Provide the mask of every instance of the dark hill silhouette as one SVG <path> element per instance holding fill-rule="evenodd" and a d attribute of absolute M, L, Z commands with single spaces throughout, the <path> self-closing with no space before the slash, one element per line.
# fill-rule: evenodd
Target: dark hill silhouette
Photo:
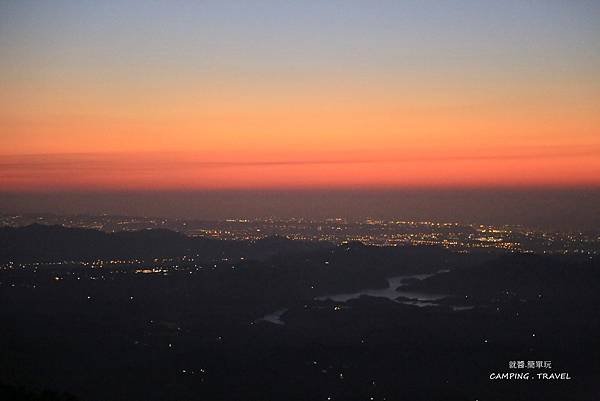
<path fill-rule="evenodd" d="M 568 258 L 557 256 L 548 256 L 532 254 L 508 254 L 485 262 L 479 265 L 466 268 L 453 270 L 424 280 L 411 283 L 412 288 L 462 296 L 467 295 L 483 298 L 502 293 L 510 296 L 524 298 L 548 297 L 557 298 L 590 298 L 597 297 L 597 290 L 600 286 L 600 267 L 597 261 L 591 261 L 587 259 Z"/>
<path fill-rule="evenodd" d="M 199 255 L 209 260 L 221 257 L 226 254 L 231 257 L 244 256 L 261 259 L 283 252 L 302 251 L 332 247 L 330 243 L 293 241 L 282 237 L 271 237 L 253 242 L 245 241 L 225 241 L 201 237 L 190 237 L 173 231 L 161 229 L 107 233 L 91 229 L 71 228 L 55 225 L 51 226 L 36 224 L 23 227 L 0 227 L 0 261 L 30 262 L 35 261 L 89 260 L 111 258 L 146 258 L 188 255 Z"/>

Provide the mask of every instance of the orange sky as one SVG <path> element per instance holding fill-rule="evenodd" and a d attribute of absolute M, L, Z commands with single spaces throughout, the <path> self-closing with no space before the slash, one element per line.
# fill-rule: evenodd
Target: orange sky
<path fill-rule="evenodd" d="M 74 92 L 59 98 L 40 92 L 24 95 L 21 103 L 5 101 L 0 112 L 4 134 L 0 140 L 4 155 L 0 166 L 1 188 L 6 190 L 97 189 L 150 189 L 324 187 L 573 186 L 600 185 L 600 112 L 594 103 L 571 103 L 562 101 L 564 93 L 546 93 L 545 97 L 507 95 L 500 92 L 478 94 L 459 92 L 452 94 L 427 93 L 425 88 L 413 88 L 411 97 L 400 93 L 375 93 L 360 88 L 337 90 L 320 87 L 309 93 L 283 93 L 255 92 L 257 97 L 221 93 L 202 96 L 163 93 L 165 97 L 112 93 L 105 98 L 94 94 L 75 99 Z"/>
<path fill-rule="evenodd" d="M 222 32 L 226 36 L 212 48 L 199 43 L 201 36 L 187 35 L 185 44 L 168 31 L 134 20 L 134 26 L 122 27 L 134 36 L 136 29 L 160 32 L 156 41 L 140 42 L 141 48 L 127 48 L 128 36 L 100 41 L 86 25 L 68 25 L 64 33 L 44 25 L 9 24 L 4 37 L 14 39 L 0 49 L 5 56 L 0 68 L 3 79 L 0 93 L 0 191 L 77 190 L 78 189 L 326 188 L 345 187 L 547 187 L 600 186 L 600 79 L 596 67 L 600 58 L 597 45 L 592 45 L 584 26 L 570 37 L 563 35 L 565 43 L 545 41 L 548 34 L 560 34 L 554 24 L 517 28 L 531 31 L 530 41 L 460 42 L 452 19 L 444 27 L 410 26 L 415 32 L 427 27 L 429 34 L 437 29 L 451 39 L 414 38 L 412 42 L 367 24 L 365 34 L 340 25 L 341 39 L 301 43 L 292 48 L 252 26 L 249 37 L 228 37 L 236 29 L 243 29 L 248 17 L 239 16 L 242 27 Z M 290 28 L 277 26 L 277 34 L 299 37 L 308 33 L 309 20 Z M 266 43 L 258 48 L 251 36 L 265 34 Z M 38 20 L 51 17 L 37 10 L 29 10 Z M 531 9 L 533 17 L 545 10 Z M 179 28 L 174 18 L 171 29 Z"/>

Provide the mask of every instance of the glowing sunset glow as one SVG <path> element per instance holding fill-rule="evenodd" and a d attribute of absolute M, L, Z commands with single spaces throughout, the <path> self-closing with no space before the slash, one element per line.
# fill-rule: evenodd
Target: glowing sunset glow
<path fill-rule="evenodd" d="M 413 2 L 383 3 L 328 2 L 302 3 L 262 2 L 255 5 L 217 2 L 137 3 L 102 2 L 86 4 L 62 1 L 43 3 L 13 2 L 0 4 L 0 155 L 0 191 L 40 191 L 70 189 L 143 189 L 488 187 L 559 187 L 600 186 L 600 7 L 593 3 L 458 2 L 454 3 Z"/>

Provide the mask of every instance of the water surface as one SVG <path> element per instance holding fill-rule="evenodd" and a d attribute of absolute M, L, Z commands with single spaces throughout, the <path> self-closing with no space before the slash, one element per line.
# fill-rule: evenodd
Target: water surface
<path fill-rule="evenodd" d="M 411 298 L 411 301 L 405 302 L 419 306 L 430 305 L 435 301 L 445 297 L 445 295 L 410 291 L 405 291 L 398 287 L 403 287 L 403 281 L 410 279 L 417 279 L 421 280 L 432 276 L 438 273 L 432 274 L 403 275 L 387 278 L 388 283 L 388 287 L 380 289 L 364 289 L 357 292 L 330 294 L 314 298 L 319 301 L 330 300 L 337 302 L 345 302 L 352 299 L 356 299 L 363 295 L 375 297 L 383 297 L 394 301 L 399 297 Z"/>

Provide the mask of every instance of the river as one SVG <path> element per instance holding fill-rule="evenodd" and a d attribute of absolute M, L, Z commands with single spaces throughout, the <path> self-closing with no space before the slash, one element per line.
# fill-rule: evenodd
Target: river
<path fill-rule="evenodd" d="M 387 278 L 388 287 L 380 289 L 365 289 L 349 293 L 343 293 L 331 294 L 315 297 L 314 300 L 321 301 L 330 300 L 336 302 L 344 302 L 364 296 L 381 297 L 396 301 L 398 297 L 410 298 L 410 300 L 398 301 L 402 303 L 419 306 L 427 306 L 438 305 L 435 301 L 446 297 L 446 295 L 407 291 L 401 290 L 404 281 L 410 279 L 416 279 L 421 280 L 435 275 L 436 274 L 445 272 L 448 270 L 441 270 L 435 273 L 429 274 L 404 275 Z M 282 325 L 286 323 L 280 318 L 289 309 L 285 308 L 281 308 L 258 319 L 255 321 L 266 321 L 275 324 Z"/>

